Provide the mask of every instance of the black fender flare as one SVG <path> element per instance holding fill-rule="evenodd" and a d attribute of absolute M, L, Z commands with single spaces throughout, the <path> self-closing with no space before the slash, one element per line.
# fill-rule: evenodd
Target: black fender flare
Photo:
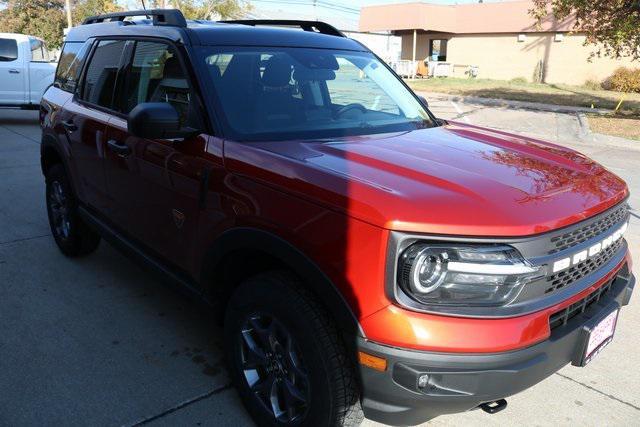
<path fill-rule="evenodd" d="M 40 147 L 40 158 L 41 170 L 46 180 L 45 152 L 48 150 L 52 150 L 56 152 L 58 157 L 61 161 L 63 167 L 68 178 L 72 189 L 75 195 L 79 197 L 77 189 L 75 187 L 76 183 L 69 164 L 69 154 L 65 152 L 64 148 L 62 148 L 57 136 L 51 133 L 43 132 Z"/>
<path fill-rule="evenodd" d="M 214 272 L 226 255 L 238 250 L 255 250 L 264 252 L 276 258 L 291 269 L 295 274 L 302 278 L 304 283 L 323 303 L 335 320 L 338 327 L 343 333 L 345 338 L 365 337 L 364 333 L 357 318 L 340 291 L 313 260 L 289 242 L 270 232 L 254 228 L 242 227 L 231 229 L 224 232 L 214 241 L 205 254 L 202 266 L 201 283 L 206 286 L 213 286 L 215 292 Z"/>
<path fill-rule="evenodd" d="M 67 157 L 62 149 L 58 145 L 59 143 L 56 136 L 48 132 L 43 132 L 40 147 L 40 158 L 41 170 L 44 176 L 46 175 L 45 160 L 45 152 L 49 150 L 55 151 L 60 159 L 68 175 L 69 169 L 67 163 Z"/>

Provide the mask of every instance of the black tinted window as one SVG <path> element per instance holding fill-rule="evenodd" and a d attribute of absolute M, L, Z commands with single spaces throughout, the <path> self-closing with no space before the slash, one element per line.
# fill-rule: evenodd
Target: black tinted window
<path fill-rule="evenodd" d="M 203 49 L 205 65 L 217 94 L 219 104 L 217 108 L 231 138 L 244 141 L 326 138 L 413 130 L 432 127 L 434 123 L 428 112 L 411 91 L 404 86 L 401 80 L 371 53 L 322 49 L 263 47 L 222 47 Z"/>
<path fill-rule="evenodd" d="M 89 63 L 86 71 L 82 98 L 88 102 L 97 105 L 110 108 L 112 104 L 113 94 L 120 61 L 126 43 L 124 40 L 112 41 L 104 41 L 100 41 Z"/>
<path fill-rule="evenodd" d="M 57 69 L 54 85 L 63 90 L 70 92 L 74 92 L 76 88 L 82 66 L 87 54 L 90 43 L 66 43 L 63 48 Z"/>
<path fill-rule="evenodd" d="M 18 57 L 18 49 L 16 40 L 10 39 L 4 39 L 0 38 L 0 61 L 5 62 L 15 61 Z"/>
<path fill-rule="evenodd" d="M 137 42 L 133 59 L 127 75 L 127 82 L 124 92 L 122 110 L 127 113 L 140 103 L 153 102 L 166 102 L 172 105 L 179 113 L 182 123 L 186 123 L 189 113 L 189 105 L 191 97 L 191 93 L 187 77 L 177 54 L 171 46 L 163 43 L 147 42 Z"/>

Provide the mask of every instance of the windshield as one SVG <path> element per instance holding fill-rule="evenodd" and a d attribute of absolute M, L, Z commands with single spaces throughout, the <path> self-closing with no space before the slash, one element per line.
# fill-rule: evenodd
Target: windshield
<path fill-rule="evenodd" d="M 205 49 L 203 58 L 218 98 L 217 109 L 221 113 L 228 136 L 238 141 L 313 139 L 411 130 L 435 126 L 430 115 L 418 100 L 388 69 L 370 53 L 316 49 L 255 47 L 251 48 L 228 47 Z"/>

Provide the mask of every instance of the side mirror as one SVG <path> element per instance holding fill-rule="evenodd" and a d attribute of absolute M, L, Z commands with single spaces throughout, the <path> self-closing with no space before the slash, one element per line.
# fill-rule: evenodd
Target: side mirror
<path fill-rule="evenodd" d="M 418 98 L 421 102 L 424 107 L 428 109 L 429 107 L 428 101 L 427 100 L 424 96 L 418 95 L 417 96 Z"/>
<path fill-rule="evenodd" d="M 173 106 L 167 103 L 140 103 L 129 114 L 127 122 L 128 132 L 132 135 L 140 138 L 149 139 L 171 139 L 186 138 L 198 132 L 194 129 L 181 127 L 179 114 Z"/>

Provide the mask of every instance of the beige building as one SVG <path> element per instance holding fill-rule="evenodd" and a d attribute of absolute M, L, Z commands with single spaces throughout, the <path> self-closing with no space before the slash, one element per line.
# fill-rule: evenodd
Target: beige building
<path fill-rule="evenodd" d="M 417 2 L 364 7 L 361 12 L 360 31 L 390 31 L 394 34 L 402 37 L 402 59 L 413 60 L 433 59 L 450 64 L 451 75 L 464 78 L 470 66 L 478 66 L 478 77 L 507 80 L 521 77 L 531 81 L 543 80 L 548 83 L 562 83 L 580 85 L 589 80 L 603 81 L 619 66 L 640 67 L 640 63 L 626 59 L 616 60 L 607 57 L 589 59 L 594 47 L 584 45 L 586 35 L 575 31 L 572 17 L 560 22 L 550 16 L 537 26 L 529 13 L 533 3 L 529 1 L 510 1 L 497 3 L 479 3 L 459 5 L 437 5 Z"/>

